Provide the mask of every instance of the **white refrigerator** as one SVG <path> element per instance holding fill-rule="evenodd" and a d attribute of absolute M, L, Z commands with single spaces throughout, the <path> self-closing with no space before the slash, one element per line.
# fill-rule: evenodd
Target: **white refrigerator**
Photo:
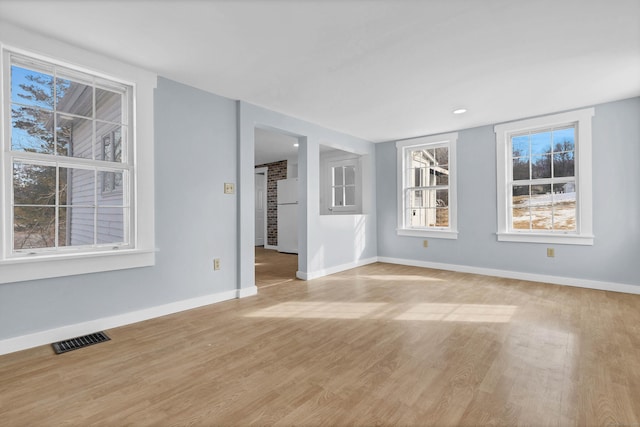
<path fill-rule="evenodd" d="M 277 241 L 278 251 L 288 253 L 298 253 L 298 178 L 291 178 L 277 181 L 277 230 L 278 234 Z"/>

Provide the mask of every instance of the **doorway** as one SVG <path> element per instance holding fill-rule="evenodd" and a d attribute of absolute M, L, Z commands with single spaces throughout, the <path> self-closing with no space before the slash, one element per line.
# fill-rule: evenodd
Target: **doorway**
<path fill-rule="evenodd" d="M 297 173 L 299 141 L 297 137 L 277 130 L 256 127 L 254 131 L 255 207 L 255 285 L 261 288 L 294 281 L 298 270 L 298 216 L 289 214 L 297 211 L 298 195 Z"/>

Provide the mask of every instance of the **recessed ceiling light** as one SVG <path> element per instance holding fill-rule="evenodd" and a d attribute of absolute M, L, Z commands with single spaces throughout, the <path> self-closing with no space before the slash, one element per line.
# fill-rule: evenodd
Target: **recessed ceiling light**
<path fill-rule="evenodd" d="M 462 114 L 467 112 L 467 109 L 463 108 L 461 108 L 453 110 L 453 114 Z"/>
<path fill-rule="evenodd" d="M 294 143 L 293 146 L 295 147 L 299 147 L 299 143 Z"/>

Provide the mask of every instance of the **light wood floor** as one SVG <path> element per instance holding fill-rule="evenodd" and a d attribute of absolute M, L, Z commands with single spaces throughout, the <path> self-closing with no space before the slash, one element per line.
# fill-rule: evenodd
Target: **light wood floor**
<path fill-rule="evenodd" d="M 298 267 L 298 256 L 294 254 L 281 253 L 276 250 L 270 250 L 263 247 L 255 247 L 255 280 L 257 288 L 262 288 L 298 280 L 296 274 Z"/>
<path fill-rule="evenodd" d="M 56 357 L 48 345 L 0 357 L 0 424 L 6 426 L 69 425 L 309 425 L 429 425 L 640 426 L 640 296 L 542 284 L 378 263 L 308 282 L 294 281 L 261 289 L 258 296 L 229 301 L 108 331 L 113 340 Z"/>

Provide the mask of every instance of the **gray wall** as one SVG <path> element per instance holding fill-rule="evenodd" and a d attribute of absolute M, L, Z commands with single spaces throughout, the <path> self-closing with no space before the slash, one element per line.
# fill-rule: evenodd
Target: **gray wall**
<path fill-rule="evenodd" d="M 495 136 L 492 125 L 458 131 L 458 220 L 459 236 L 457 240 L 429 239 L 429 248 L 422 248 L 422 238 L 397 236 L 396 187 L 396 150 L 394 141 L 376 145 L 378 232 L 378 256 L 566 277 L 615 283 L 640 285 L 640 144 L 640 97 L 595 106 L 593 122 L 593 211 L 595 242 L 593 246 L 580 246 L 497 242 L 496 159 Z M 546 258 L 546 247 L 555 247 L 555 258 Z"/>
<path fill-rule="evenodd" d="M 236 105 L 233 101 L 160 78 L 155 94 L 156 242 L 158 250 L 155 267 L 134 269 L 25 282 L 0 284 L 0 340 L 124 313 L 182 300 L 237 289 L 237 204 L 236 195 L 223 195 L 223 182 L 235 182 L 237 174 Z M 213 272 L 212 258 L 221 258 L 221 270 Z"/>

